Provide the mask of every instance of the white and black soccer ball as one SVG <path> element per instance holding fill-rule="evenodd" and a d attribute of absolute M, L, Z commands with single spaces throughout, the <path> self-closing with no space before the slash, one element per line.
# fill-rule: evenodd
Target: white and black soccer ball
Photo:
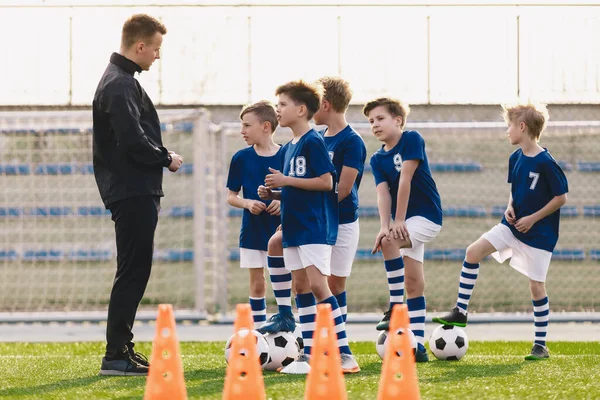
<path fill-rule="evenodd" d="M 286 332 L 279 332 L 274 334 L 268 333 L 264 335 L 269 347 L 269 360 L 263 368 L 266 370 L 276 370 L 279 368 L 285 367 L 297 359 L 300 353 L 300 348 L 296 339 L 292 333 Z"/>
<path fill-rule="evenodd" d="M 226 362 L 230 362 L 229 361 L 231 354 L 231 347 L 233 338 L 237 335 L 244 337 L 250 333 L 255 337 L 255 341 L 258 355 L 259 357 L 260 365 L 263 366 L 268 362 L 269 358 L 269 346 L 266 340 L 262 334 L 255 330 L 249 331 L 246 329 L 242 329 L 230 337 L 226 344 L 225 352 L 225 356 Z M 242 348 L 241 354 L 245 355 L 246 351 Z"/>
<path fill-rule="evenodd" d="M 468 337 L 462 328 L 449 325 L 443 325 L 436 328 L 432 333 L 429 341 L 430 349 L 436 358 L 440 360 L 459 360 L 466 354 L 468 347 Z"/>
<path fill-rule="evenodd" d="M 387 346 L 388 331 L 382 331 L 379 335 L 376 342 L 376 349 L 379 356 L 383 359 L 384 357 Z M 410 344 L 413 350 L 413 355 L 416 351 L 417 347 L 417 341 L 415 336 L 413 332 L 408 328 L 408 332 Z M 397 335 L 404 335 L 404 331 L 402 328 L 397 331 Z M 400 355 L 399 352 L 396 353 Z"/>

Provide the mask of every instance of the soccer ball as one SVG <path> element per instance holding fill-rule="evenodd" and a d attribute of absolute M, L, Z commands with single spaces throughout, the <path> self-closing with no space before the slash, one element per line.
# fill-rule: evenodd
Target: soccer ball
<path fill-rule="evenodd" d="M 379 356 L 383 359 L 385 354 L 387 343 L 388 331 L 382 331 L 379 335 L 376 342 L 376 349 Z M 410 344 L 413 349 L 413 355 L 417 348 L 417 342 L 416 338 L 411 330 L 409 328 L 408 332 Z M 402 335 L 404 332 L 402 328 L 397 331 L 397 335 Z M 397 351 L 398 355 L 401 354 Z"/>
<path fill-rule="evenodd" d="M 226 344 L 225 355 L 226 362 L 228 363 L 231 355 L 231 347 L 233 338 L 237 335 L 244 337 L 250 333 L 250 334 L 254 335 L 255 339 L 256 346 L 259 357 L 260 365 L 263 366 L 268 362 L 269 356 L 269 346 L 266 340 L 262 334 L 255 330 L 249 331 L 246 329 L 242 329 L 230 337 Z M 246 352 L 243 348 L 241 354 L 245 356 Z"/>
<path fill-rule="evenodd" d="M 281 332 L 272 334 L 269 333 L 264 336 L 269 346 L 269 359 L 267 363 L 263 368 L 267 370 L 276 370 L 279 368 L 287 366 L 298 358 L 300 351 L 299 345 L 294 335 L 288 332 Z"/>
<path fill-rule="evenodd" d="M 459 360 L 466 354 L 468 347 L 468 339 L 466 333 L 461 328 L 449 325 L 443 325 L 436 328 L 432 333 L 429 341 L 430 349 L 437 359 L 442 360 Z"/>

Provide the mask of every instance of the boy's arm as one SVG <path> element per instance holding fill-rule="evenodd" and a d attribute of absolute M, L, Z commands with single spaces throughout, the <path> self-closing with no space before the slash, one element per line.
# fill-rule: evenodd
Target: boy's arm
<path fill-rule="evenodd" d="M 266 205 L 262 202 L 256 200 L 246 199 L 239 197 L 239 192 L 235 192 L 229 189 L 227 197 L 227 203 L 232 206 L 238 208 L 247 209 L 253 214 L 258 215 L 266 209 Z"/>
<path fill-rule="evenodd" d="M 504 215 L 508 223 L 512 225 L 516 222 L 516 219 L 514 211 L 513 204 L 512 192 L 510 192 L 509 197 L 507 208 L 505 211 Z"/>
<path fill-rule="evenodd" d="M 394 238 L 399 238 L 403 240 L 408 240 L 409 236 L 408 230 L 405 221 L 408 204 L 411 188 L 411 182 L 420 160 L 409 160 L 403 161 L 401 171 L 397 196 L 397 202 L 395 219 L 391 229 Z"/>
<path fill-rule="evenodd" d="M 281 199 L 281 191 L 279 190 L 273 190 L 265 186 L 261 185 L 258 188 L 257 192 L 260 198 L 264 200 L 276 200 L 280 201 Z"/>
<path fill-rule="evenodd" d="M 387 182 L 383 182 L 376 186 L 377 200 L 377 204 L 380 220 L 381 228 L 376 238 L 372 254 L 374 254 L 380 250 L 381 242 L 389 233 L 389 228 L 391 217 L 391 211 L 392 200 Z"/>
<path fill-rule="evenodd" d="M 283 187 L 287 186 L 296 187 L 296 188 L 311 191 L 329 191 L 333 189 L 333 178 L 332 173 L 328 172 L 320 176 L 306 179 L 287 176 L 283 175 L 280 171 L 270 168 L 271 174 L 268 174 L 265 178 L 265 182 L 268 187 Z"/>
<path fill-rule="evenodd" d="M 341 171 L 340 178 L 338 186 L 338 202 L 340 202 L 346 198 L 350 194 L 355 182 L 359 172 L 356 168 L 349 167 L 347 166 L 343 166 Z"/>
<path fill-rule="evenodd" d="M 527 233 L 535 223 L 550 215 L 556 211 L 561 207 L 567 202 L 567 195 L 566 193 L 553 197 L 544 207 L 533 214 L 523 217 L 516 221 L 515 226 L 518 231 L 523 233 Z"/>

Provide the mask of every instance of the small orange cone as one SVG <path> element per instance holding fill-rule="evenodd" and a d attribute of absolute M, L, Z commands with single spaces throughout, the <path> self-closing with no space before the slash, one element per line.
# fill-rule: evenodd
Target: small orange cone
<path fill-rule="evenodd" d="M 175 329 L 175 321 L 172 304 L 160 304 L 158 308 L 158 314 L 156 322 L 156 333 L 152 350 L 149 372 L 147 379 L 144 400 L 180 400 L 187 399 L 187 395 L 180 352 L 179 345 Z"/>
<path fill-rule="evenodd" d="M 414 400 L 420 399 L 418 380 L 416 372 L 416 368 L 415 359 L 408 335 L 399 335 L 393 334 L 401 328 L 405 331 L 409 329 L 408 307 L 404 304 L 400 305 L 396 304 L 393 309 L 390 324 L 390 330 L 391 334 L 387 337 L 388 342 L 382 366 L 382 373 L 379 385 L 378 400 L 389 400 L 393 399 Z M 397 352 L 401 352 L 399 356 Z"/>
<path fill-rule="evenodd" d="M 313 335 L 313 343 L 311 351 L 311 359 L 310 363 L 311 367 L 307 377 L 305 395 L 305 400 L 347 400 L 347 395 L 344 377 L 341 366 L 341 361 L 336 332 L 334 328 L 334 323 L 330 304 L 319 304 L 317 307 L 317 312 L 315 328 Z"/>
<path fill-rule="evenodd" d="M 242 329 L 248 329 L 248 334 L 244 336 L 238 335 L 234 336 L 231 343 L 231 354 L 226 373 L 223 395 L 223 400 L 264 400 L 266 397 L 263 378 L 262 371 L 258 357 L 254 335 L 250 333 L 254 326 L 251 314 L 251 309 L 249 304 L 238 304 L 236 308 L 236 319 L 234 325 L 234 331 L 237 332 Z M 239 353 L 245 349 L 245 355 Z"/>

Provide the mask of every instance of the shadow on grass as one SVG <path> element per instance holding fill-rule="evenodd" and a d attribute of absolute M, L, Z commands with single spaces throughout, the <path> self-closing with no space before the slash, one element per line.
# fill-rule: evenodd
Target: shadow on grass
<path fill-rule="evenodd" d="M 87 386 L 96 383 L 101 380 L 114 378 L 107 376 L 91 376 L 75 379 L 68 379 L 46 384 L 34 386 L 22 387 L 18 387 L 0 390 L 0 397 L 36 395 L 40 395 L 56 391 L 62 391 L 75 388 Z M 145 378 L 144 376 L 143 384 L 145 384 Z M 131 379 L 131 377 L 127 377 L 126 378 Z"/>
<path fill-rule="evenodd" d="M 447 382 L 462 381 L 467 377 L 477 378 L 478 377 L 498 377 L 509 376 L 517 374 L 526 363 L 526 361 L 497 365 L 475 364 L 465 364 L 456 362 L 440 361 L 433 361 L 428 364 L 431 369 L 445 370 L 445 373 L 441 376 L 429 378 L 425 377 L 419 380 L 424 383 L 440 383 Z"/>

